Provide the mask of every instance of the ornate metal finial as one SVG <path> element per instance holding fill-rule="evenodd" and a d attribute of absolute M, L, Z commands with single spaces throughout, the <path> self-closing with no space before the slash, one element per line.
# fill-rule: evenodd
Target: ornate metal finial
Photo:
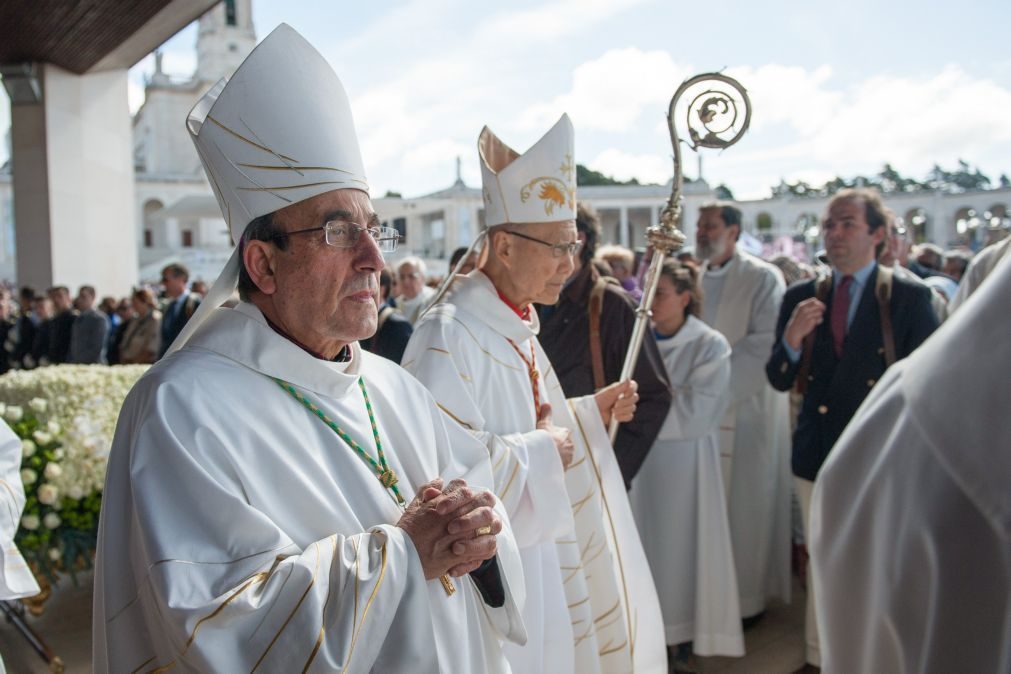
<path fill-rule="evenodd" d="M 720 73 L 706 73 L 691 78 L 682 83 L 671 100 L 667 116 L 673 150 L 674 174 L 671 194 L 661 215 L 659 224 L 648 228 L 646 236 L 652 255 L 643 286 L 643 292 L 620 380 L 625 381 L 631 378 L 644 336 L 649 327 L 650 310 L 655 294 L 664 258 L 677 252 L 684 244 L 685 236 L 678 228 L 683 208 L 683 175 L 680 143 L 686 142 L 693 151 L 700 147 L 722 149 L 729 147 L 741 138 L 750 125 L 751 105 L 746 90 L 734 79 Z M 682 100 L 690 101 L 682 108 L 689 141 L 681 141 L 677 132 L 676 113 Z M 609 434 L 613 444 L 618 430 L 618 422 L 612 420 Z"/>

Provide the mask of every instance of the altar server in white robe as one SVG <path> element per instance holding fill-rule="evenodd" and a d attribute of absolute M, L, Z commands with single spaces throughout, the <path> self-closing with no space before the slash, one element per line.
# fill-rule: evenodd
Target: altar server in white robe
<path fill-rule="evenodd" d="M 822 467 L 814 490 L 811 512 L 811 562 L 816 593 L 822 664 L 825 673 L 884 672 L 892 674 L 1011 671 L 1011 421 L 1007 406 L 1011 367 L 1011 258 L 1005 257 L 962 307 L 910 356 L 891 366 L 864 401 Z"/>
<path fill-rule="evenodd" d="M 523 647 L 508 644 L 506 652 L 514 671 L 558 674 L 608 672 L 665 672 L 666 665 L 659 605 L 605 426 L 612 414 L 623 420 L 630 418 L 636 397 L 634 382 L 617 383 L 589 397 L 567 400 L 536 335 L 540 325 L 530 303 L 554 303 L 571 271 L 579 247 L 575 221 L 575 167 L 573 161 L 573 127 L 565 116 L 523 156 L 516 153 L 485 127 L 478 142 L 484 185 L 485 220 L 488 227 L 487 258 L 478 270 L 455 278 L 450 296 L 427 313 L 417 325 L 401 362 L 432 391 L 442 410 L 486 443 L 495 474 L 495 491 L 507 509 L 520 547 L 526 581 L 528 643 Z"/>
<path fill-rule="evenodd" d="M 698 318 L 703 302 L 696 268 L 668 258 L 662 266 L 652 310 L 653 324 L 659 349 L 665 363 L 672 393 L 672 404 L 662 428 L 634 483 L 629 496 L 661 601 L 668 647 L 684 644 L 677 657 L 688 655 L 687 641 L 696 655 L 742 656 L 744 652 L 736 578 L 720 464 L 718 427 L 729 397 L 731 349 L 725 338 Z"/>
<path fill-rule="evenodd" d="M 391 362 L 361 351 L 356 341 L 375 332 L 381 252 L 395 249 L 396 234 L 380 227 L 371 206 L 347 98 L 338 79 L 319 53 L 289 27 L 282 24 L 256 48 L 228 82 L 215 86 L 193 109 L 186 123 L 238 248 L 201 306 L 165 357 L 136 384 L 123 406 L 110 458 L 98 542 L 94 616 L 94 667 L 97 672 L 176 671 L 509 672 L 501 647 L 502 639 L 524 640 L 521 612 L 523 584 L 517 549 L 493 495 L 477 486 L 494 484 L 484 446 L 444 418 L 424 388 Z M 237 286 L 243 300 L 233 309 L 219 307 Z"/>
<path fill-rule="evenodd" d="M 696 238 L 696 254 L 705 261 L 702 287 L 706 301 L 701 319 L 726 337 L 732 349 L 729 405 L 720 426 L 720 445 L 742 616 L 749 618 L 759 616 L 765 609 L 767 599 L 775 597 L 790 600 L 790 458 L 789 396 L 773 389 L 765 377 L 765 367 L 775 336 L 775 326 L 786 285 L 776 267 L 738 249 L 736 243 L 741 231 L 741 212 L 733 205 L 721 202 L 701 207 Z"/>
<path fill-rule="evenodd" d="M 25 493 L 20 474 L 23 453 L 22 442 L 6 422 L 0 420 L 0 600 L 12 600 L 33 596 L 39 593 L 40 589 L 35 578 L 14 542 L 15 535 L 20 525 L 21 517 L 25 504 Z M 0 673 L 5 671 L 2 656 L 0 656 Z"/>

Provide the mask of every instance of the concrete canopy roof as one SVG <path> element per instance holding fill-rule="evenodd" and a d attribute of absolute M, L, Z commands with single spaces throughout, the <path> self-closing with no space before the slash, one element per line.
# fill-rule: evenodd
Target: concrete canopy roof
<path fill-rule="evenodd" d="M 215 5 L 219 0 L 137 0 L 128 4 L 117 0 L 78 0 L 74 2 L 60 2 L 32 0 L 4 0 L 0 5 L 0 66 L 37 62 L 51 63 L 77 74 L 120 68 L 129 68 L 180 30 Z"/>

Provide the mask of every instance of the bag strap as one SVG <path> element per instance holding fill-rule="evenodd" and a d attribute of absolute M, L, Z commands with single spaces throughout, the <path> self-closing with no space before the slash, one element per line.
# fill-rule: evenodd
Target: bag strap
<path fill-rule="evenodd" d="M 588 305 L 589 331 L 589 338 L 594 385 L 595 391 L 603 388 L 606 383 L 604 372 L 600 332 L 600 325 L 603 297 L 607 282 L 605 278 L 601 276 L 596 281 L 592 289 Z"/>
<path fill-rule="evenodd" d="M 801 362 L 795 382 L 795 389 L 797 393 L 802 395 L 806 392 L 812 365 L 815 339 L 817 328 L 815 328 L 803 338 L 802 347 Z M 824 304 L 827 303 L 832 287 L 832 275 L 829 273 L 820 275 L 815 282 L 815 297 Z"/>
<path fill-rule="evenodd" d="M 878 265 L 878 271 L 875 290 L 878 301 L 886 368 L 890 367 L 896 360 L 894 333 L 891 318 L 890 303 L 893 277 L 894 273 L 892 269 Z"/>

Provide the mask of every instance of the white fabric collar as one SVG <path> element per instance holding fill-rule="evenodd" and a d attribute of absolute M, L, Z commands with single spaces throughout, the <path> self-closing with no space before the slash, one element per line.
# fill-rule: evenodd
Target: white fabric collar
<path fill-rule="evenodd" d="M 539 334 L 539 322 L 536 311 L 531 309 L 529 322 L 523 320 L 501 299 L 492 281 L 481 270 L 475 270 L 464 276 L 458 276 L 454 281 L 448 302 L 464 309 L 489 326 L 492 330 L 517 343 L 525 341 Z"/>
<path fill-rule="evenodd" d="M 683 345 L 696 339 L 704 333 L 705 327 L 703 322 L 692 315 L 688 315 L 685 322 L 674 336 L 664 339 L 658 339 L 657 343 L 661 350 L 668 350 L 674 347 Z"/>
<path fill-rule="evenodd" d="M 325 397 L 340 398 L 354 391 L 361 368 L 362 352 L 357 342 L 350 344 L 352 357 L 349 362 L 337 363 L 317 359 L 276 332 L 269 326 L 259 309 L 253 304 L 241 302 L 234 308 L 216 308 L 179 351 L 195 349 L 213 352 L 272 378 L 277 378 Z"/>

